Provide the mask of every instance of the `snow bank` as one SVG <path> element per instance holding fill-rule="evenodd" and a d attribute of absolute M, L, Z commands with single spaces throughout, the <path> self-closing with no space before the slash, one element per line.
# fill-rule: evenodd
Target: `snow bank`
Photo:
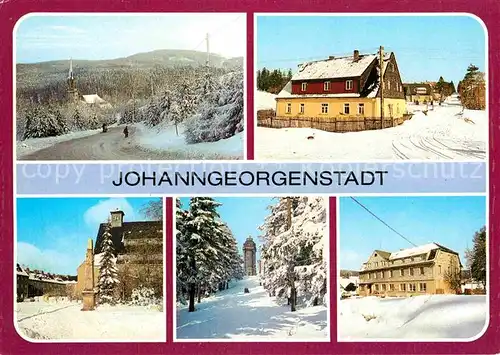
<path fill-rule="evenodd" d="M 255 147 L 256 159 L 267 160 L 291 159 L 296 160 L 333 160 L 342 161 L 411 159 L 422 160 L 482 160 L 486 158 L 488 125 L 488 119 L 486 111 L 466 110 L 461 115 L 461 107 L 455 106 L 435 106 L 433 110 L 428 111 L 426 116 L 423 112 L 416 110 L 412 119 L 399 126 L 386 129 L 344 133 L 336 133 L 307 128 L 291 128 L 277 129 L 257 127 L 255 137 Z"/>
<path fill-rule="evenodd" d="M 339 338 L 343 340 L 352 340 L 364 338 L 410 338 L 422 340 L 436 338 L 471 338 L 481 333 L 487 318 L 486 296 L 476 295 L 472 296 L 458 295 L 425 295 L 405 298 L 380 298 L 374 297 L 350 298 L 339 301 L 338 312 L 338 328 Z"/>
<path fill-rule="evenodd" d="M 81 138 L 96 134 L 102 131 L 102 129 L 94 129 L 96 130 L 91 130 L 72 132 L 63 135 L 51 137 L 37 138 L 32 138 L 21 141 L 16 141 L 16 154 L 17 158 L 18 158 L 24 155 L 32 153 L 39 150 L 47 148 L 56 144 L 74 139 Z"/>
<path fill-rule="evenodd" d="M 41 302 L 25 302 L 16 304 L 17 329 L 25 336 L 32 339 L 93 339 L 120 340 L 149 340 L 164 341 L 166 332 L 165 314 L 157 310 L 140 307 L 120 305 L 114 306 L 104 305 L 97 307 L 95 311 L 81 312 L 81 304 L 74 302 L 48 303 Z"/>
<path fill-rule="evenodd" d="M 264 110 L 271 109 L 275 110 L 276 108 L 276 100 L 275 102 L 276 95 L 267 92 L 261 91 L 256 91 L 255 99 L 255 106 L 257 110 Z"/>
<path fill-rule="evenodd" d="M 150 128 L 140 124 L 136 124 L 137 131 L 136 136 L 136 143 L 146 149 L 157 150 L 163 150 L 178 154 L 184 159 L 219 159 L 223 158 L 230 159 L 242 159 L 244 150 L 244 132 L 239 133 L 230 138 L 217 141 L 218 142 L 209 142 L 193 144 L 186 144 L 183 132 L 183 127 L 179 125 L 179 135 L 176 134 L 175 126 L 164 126 L 160 128 Z"/>
<path fill-rule="evenodd" d="M 196 304 L 197 311 L 189 313 L 185 305 L 177 309 L 176 339 L 237 339 L 247 341 L 268 338 L 285 341 L 290 340 L 294 341 L 305 340 L 328 341 L 329 328 L 327 324 L 327 307 L 319 306 L 299 309 L 295 312 L 290 312 L 290 307 L 278 305 L 275 301 L 274 297 L 270 297 L 260 284 L 258 277 L 249 277 L 232 284 L 231 289 L 218 293 L 214 296 L 207 298 Z M 244 288 L 249 288 L 250 293 L 244 293 Z"/>

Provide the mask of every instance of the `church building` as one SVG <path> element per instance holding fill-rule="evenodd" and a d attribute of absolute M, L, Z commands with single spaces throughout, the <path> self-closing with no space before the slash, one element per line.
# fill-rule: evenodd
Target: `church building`
<path fill-rule="evenodd" d="M 70 64 L 68 76 L 67 80 L 68 88 L 68 101 L 75 103 L 83 103 L 89 106 L 93 107 L 97 107 L 101 109 L 105 109 L 112 108 L 111 104 L 103 99 L 97 94 L 80 95 L 76 86 L 76 81 L 75 76 L 73 70 L 73 63 L 70 59 Z"/>

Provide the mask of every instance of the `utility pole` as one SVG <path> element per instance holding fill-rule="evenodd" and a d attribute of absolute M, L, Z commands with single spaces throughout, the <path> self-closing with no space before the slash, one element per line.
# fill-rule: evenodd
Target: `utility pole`
<path fill-rule="evenodd" d="M 381 104 L 380 108 L 381 124 L 381 128 L 385 128 L 383 127 L 384 121 L 384 76 L 383 72 L 384 68 L 384 47 L 380 45 L 379 50 L 379 54 L 380 74 L 380 104 Z"/>

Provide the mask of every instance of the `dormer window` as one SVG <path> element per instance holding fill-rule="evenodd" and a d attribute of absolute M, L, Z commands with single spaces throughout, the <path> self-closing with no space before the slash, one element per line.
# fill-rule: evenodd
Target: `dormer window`
<path fill-rule="evenodd" d="M 352 90 L 353 86 L 353 80 L 347 80 L 345 86 L 346 90 Z"/>
<path fill-rule="evenodd" d="M 325 81 L 324 84 L 324 91 L 330 91 L 330 83 L 329 81 Z"/>
<path fill-rule="evenodd" d="M 307 89 L 307 84 L 308 83 L 304 82 L 302 83 L 301 84 L 301 91 L 306 91 Z"/>

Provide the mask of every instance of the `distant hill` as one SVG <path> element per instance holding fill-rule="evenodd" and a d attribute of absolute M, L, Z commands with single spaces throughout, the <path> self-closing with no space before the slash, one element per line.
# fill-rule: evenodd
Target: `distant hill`
<path fill-rule="evenodd" d="M 99 70 L 128 69 L 128 68 L 141 69 L 148 69 L 156 67 L 162 67 L 169 68 L 183 66 L 187 66 L 198 67 L 206 64 L 207 56 L 205 52 L 194 51 L 190 50 L 180 50 L 166 49 L 142 53 L 138 53 L 127 57 L 104 60 L 83 60 L 73 59 L 73 65 L 74 71 L 77 76 L 79 71 L 87 71 L 95 69 Z M 24 83 L 39 79 L 41 75 L 47 75 L 45 78 L 68 71 L 69 67 L 69 59 L 58 60 L 35 63 L 19 63 L 16 65 L 17 73 L 17 80 L 20 85 Z M 243 68 L 243 57 L 225 58 L 216 54 L 210 54 L 210 66 L 229 69 L 233 68 L 238 69 Z"/>

